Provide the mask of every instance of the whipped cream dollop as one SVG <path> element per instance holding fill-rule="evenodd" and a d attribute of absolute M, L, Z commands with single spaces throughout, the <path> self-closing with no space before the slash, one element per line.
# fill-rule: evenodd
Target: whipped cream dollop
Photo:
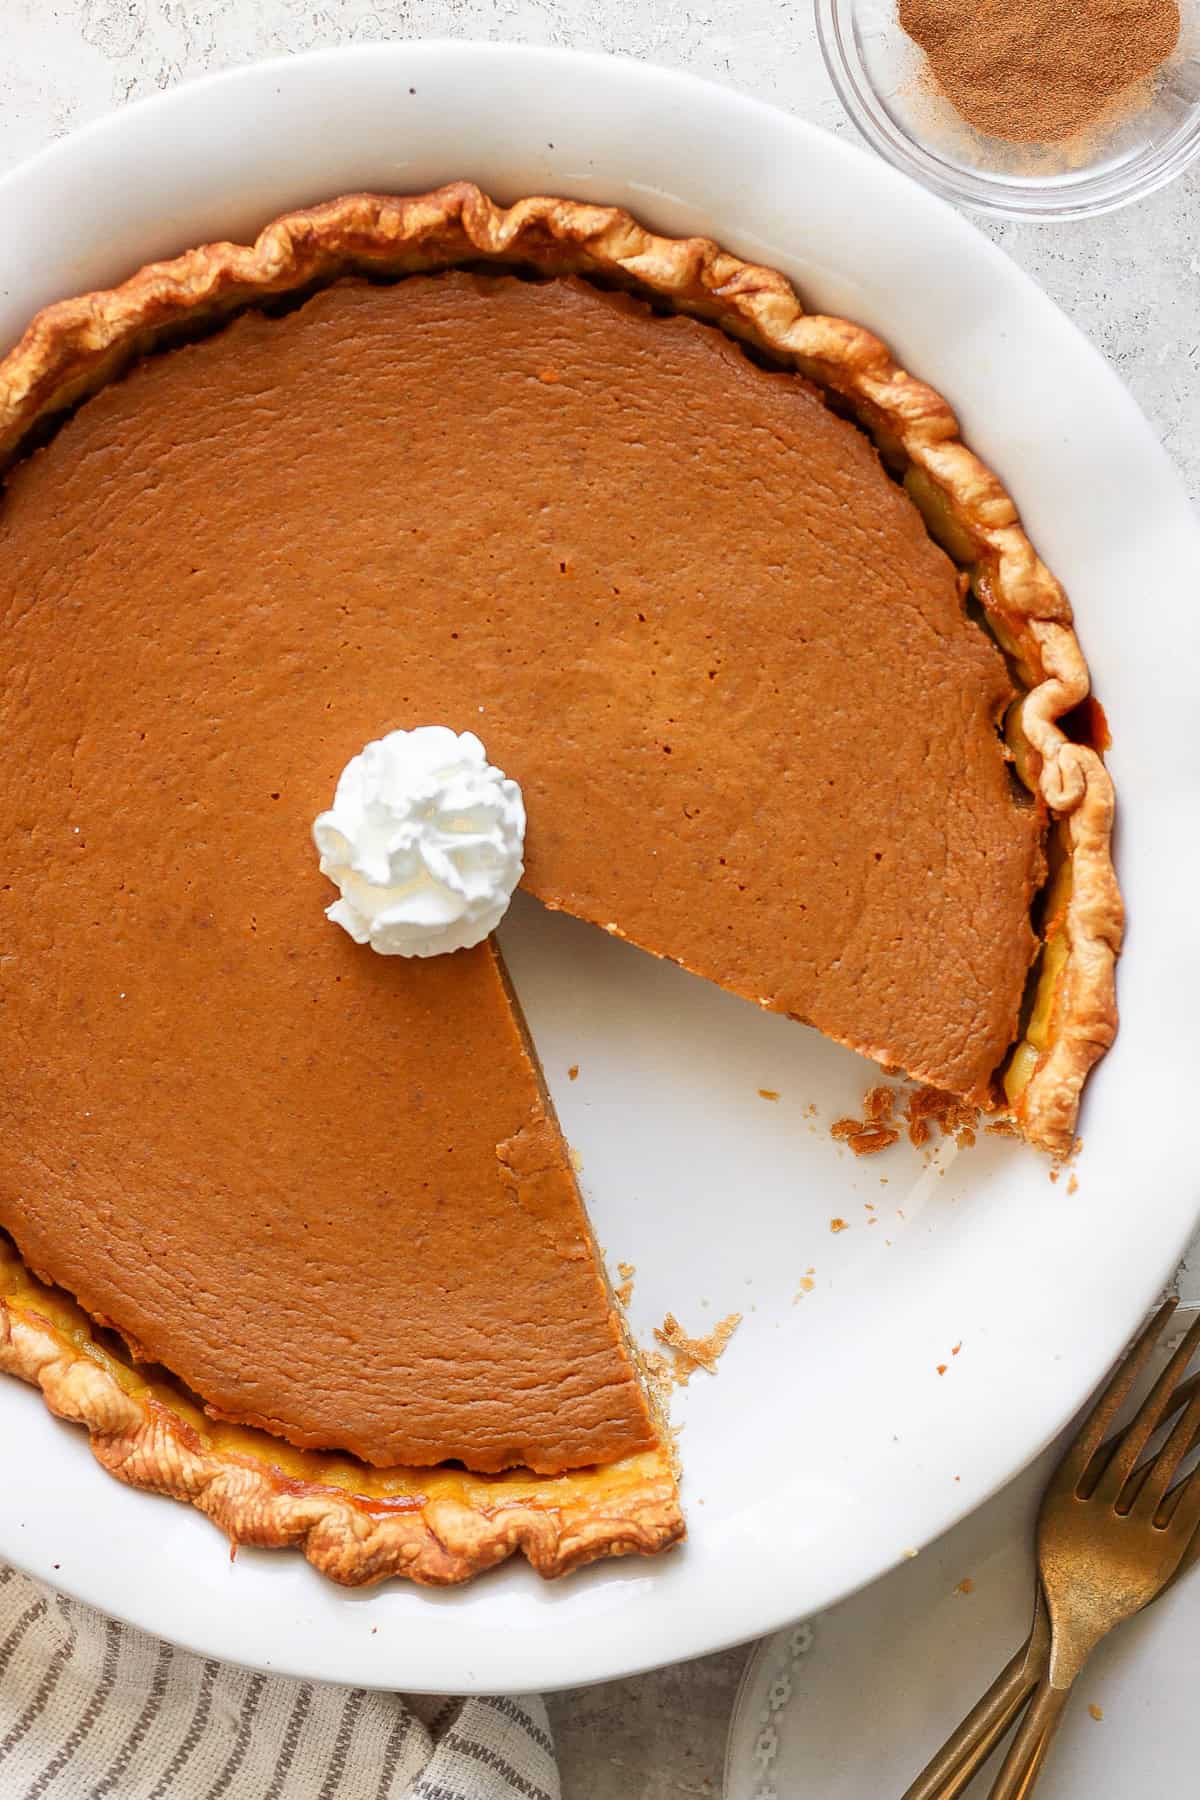
<path fill-rule="evenodd" d="M 347 764 L 338 781 L 332 808 L 318 816 L 312 829 L 322 872 L 340 888 L 341 898 L 326 909 L 327 917 L 381 954 L 425 957 L 473 946 L 483 940 L 501 920 L 523 872 L 525 813 L 520 786 L 489 763 L 480 738 L 441 726 L 425 726 L 409 731 L 397 730 L 369 744 Z"/>

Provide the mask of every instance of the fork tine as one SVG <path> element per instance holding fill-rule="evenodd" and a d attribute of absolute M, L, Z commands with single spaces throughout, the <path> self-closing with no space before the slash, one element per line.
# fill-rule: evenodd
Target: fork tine
<path fill-rule="evenodd" d="M 1163 1527 L 1182 1534 L 1188 1544 L 1195 1538 L 1200 1521 L 1200 1483 L 1197 1479 L 1200 1471 L 1195 1469 L 1172 1489 L 1160 1509 L 1160 1516 Z M 1187 1561 L 1187 1553 L 1185 1549 L 1184 1566 Z"/>
<path fill-rule="evenodd" d="M 1116 1509 L 1123 1514 L 1128 1514 L 1135 1504 L 1154 1466 L 1152 1457 L 1137 1466 L 1129 1477 L 1116 1503 Z M 1191 1376 L 1179 1385 L 1166 1409 L 1165 1418 L 1172 1418 L 1186 1406 L 1200 1390 L 1200 1373 Z M 1200 1432 L 1193 1441 L 1193 1447 L 1200 1445 Z M 1200 1555 L 1200 1538 L 1197 1542 L 1197 1554 Z M 1098 1455 L 1105 1455 L 1106 1445 Z M 1109 1441 L 1115 1445 L 1117 1438 Z"/>
<path fill-rule="evenodd" d="M 1076 1438 L 1067 1451 L 1054 1478 L 1055 1486 L 1069 1483 L 1072 1488 L 1078 1486 L 1114 1418 L 1127 1398 L 1177 1305 L 1172 1298 L 1163 1305 L 1145 1327 L 1137 1340 L 1113 1373 L 1099 1401 L 1084 1422 Z"/>
<path fill-rule="evenodd" d="M 1110 1459 L 1090 1489 L 1089 1497 L 1115 1506 L 1147 1443 L 1166 1415 L 1169 1405 L 1200 1342 L 1200 1317 L 1198 1317 L 1182 1340 L 1129 1425 L 1117 1440 Z"/>
<path fill-rule="evenodd" d="M 1083 1479 L 1083 1490 L 1092 1495 L 1110 1457 L 1123 1443 L 1125 1431 L 1115 1431 L 1097 1450 Z M 1158 1423 L 1164 1424 L 1184 1409 L 1195 1393 L 1200 1393 L 1200 1372 L 1179 1383 Z M 1121 1512 L 1128 1512 L 1141 1492 L 1151 1468 L 1151 1462 L 1144 1462 L 1131 1473 L 1123 1488 L 1116 1508 Z M 1200 1543 L 1196 1548 L 1200 1554 Z"/>
<path fill-rule="evenodd" d="M 1190 1450 L 1200 1422 L 1200 1390 L 1177 1420 L 1164 1446 L 1147 1464 L 1148 1473 L 1139 1491 L 1132 1511 L 1145 1520 L 1152 1520 L 1161 1504 L 1180 1463 Z"/>

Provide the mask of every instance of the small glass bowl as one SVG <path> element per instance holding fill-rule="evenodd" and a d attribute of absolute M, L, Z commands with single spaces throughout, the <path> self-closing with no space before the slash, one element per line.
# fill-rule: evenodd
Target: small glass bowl
<path fill-rule="evenodd" d="M 1155 191 L 1180 174 L 1200 152 L 1200 0 L 1180 0 L 1181 30 L 1178 46 L 1164 67 L 1125 98 L 1106 125 L 1053 145 L 1016 144 L 978 132 L 964 122 L 930 80 L 924 54 L 899 26 L 896 0 L 814 0 L 818 36 L 824 61 L 840 99 L 863 137 L 890 162 L 950 201 L 1009 218 L 1072 219 L 1112 210 Z"/>

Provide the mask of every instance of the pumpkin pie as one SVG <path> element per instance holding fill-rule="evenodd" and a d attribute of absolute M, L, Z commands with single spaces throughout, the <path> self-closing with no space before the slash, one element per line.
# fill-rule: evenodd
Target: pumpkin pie
<path fill-rule="evenodd" d="M 525 884 L 537 897 L 950 1094 L 1004 1110 L 1035 1146 L 1069 1149 L 1083 1079 L 1112 1036 L 1121 911 L 1109 854 L 1112 796 L 1067 598 L 1032 550 L 1002 485 L 960 442 L 951 409 L 858 326 L 805 313 L 786 280 L 699 239 L 661 239 L 618 210 L 539 197 L 503 210 L 463 182 L 415 199 L 356 195 L 276 220 L 252 246 L 212 245 L 41 314 L 0 369 L 0 570 L 9 679 L 0 698 L 3 891 L 0 1366 L 38 1383 L 117 1476 L 196 1503 L 240 1542 L 294 1544 L 337 1580 L 458 1581 L 520 1549 L 547 1575 L 606 1554 L 663 1549 L 683 1534 L 670 1444 L 606 1280 L 547 1093 L 494 944 L 420 961 L 375 956 L 329 925 L 310 830 L 350 755 L 387 731 L 434 722 L 482 732 L 491 757 L 522 783 L 529 820 Z"/>

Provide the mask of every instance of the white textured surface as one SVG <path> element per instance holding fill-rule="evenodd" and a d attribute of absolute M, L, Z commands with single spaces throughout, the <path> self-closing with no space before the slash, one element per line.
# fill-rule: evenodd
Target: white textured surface
<path fill-rule="evenodd" d="M 331 0 L 325 5 L 285 0 L 66 0 L 50 9 L 40 0 L 4 0 L 5 54 L 0 72 L 0 168 L 112 107 L 192 76 L 272 54 L 338 43 L 425 35 L 520 40 L 622 52 L 689 69 L 775 102 L 834 130 L 847 132 L 817 54 L 805 0 L 710 0 L 428 0 Z M 1185 476 L 1193 497 L 1200 493 L 1200 175 L 1194 174 L 1139 208 L 1087 223 L 1053 226 L 991 224 L 987 231 L 1036 277 L 1109 357 L 1135 393 Z M 562 1753 L 565 1793 L 593 1800 L 645 1800 L 717 1792 L 725 1722 L 743 1655 L 735 1651 L 699 1664 L 558 1699 L 552 1704 Z M 1200 1296 L 1200 1254 L 1194 1246 L 1184 1291 Z"/>

